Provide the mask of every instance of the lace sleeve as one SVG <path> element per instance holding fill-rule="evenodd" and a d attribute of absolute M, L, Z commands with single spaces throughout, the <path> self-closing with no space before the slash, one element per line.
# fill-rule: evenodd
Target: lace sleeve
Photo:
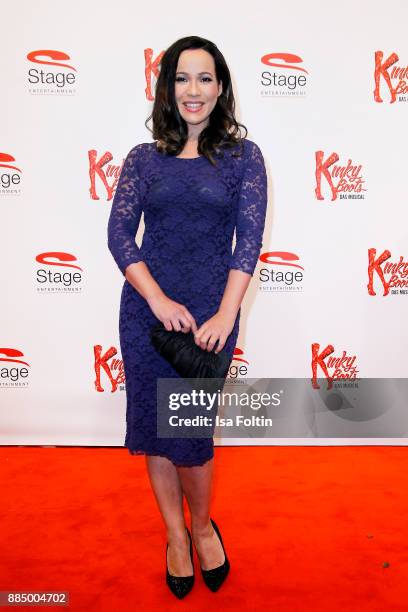
<path fill-rule="evenodd" d="M 247 273 L 253 275 L 263 243 L 263 234 L 267 204 L 267 176 L 262 152 L 254 142 L 248 140 L 249 149 L 240 190 L 236 224 L 236 243 L 234 251 L 231 257 L 230 268 L 237 269 Z"/>
<path fill-rule="evenodd" d="M 128 265 L 136 262 L 143 261 L 139 248 L 135 242 L 135 238 L 139 224 L 142 211 L 142 206 L 139 188 L 139 170 L 137 165 L 138 145 L 128 153 L 123 166 L 116 189 L 108 222 L 107 232 L 108 236 L 108 247 L 123 276 Z"/>

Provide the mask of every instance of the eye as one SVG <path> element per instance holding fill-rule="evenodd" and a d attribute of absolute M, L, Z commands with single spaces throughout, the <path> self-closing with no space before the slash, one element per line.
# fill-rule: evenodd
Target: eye
<path fill-rule="evenodd" d="M 179 77 L 176 77 L 175 81 L 178 82 L 185 80 L 185 77 L 177 76 Z M 211 82 L 212 80 L 212 78 L 210 77 L 202 77 L 202 80 L 206 80 Z"/>

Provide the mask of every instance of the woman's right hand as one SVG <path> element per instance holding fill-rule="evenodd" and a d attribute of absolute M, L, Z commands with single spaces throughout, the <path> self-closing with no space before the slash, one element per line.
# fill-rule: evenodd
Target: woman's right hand
<path fill-rule="evenodd" d="M 196 320 L 184 305 L 169 298 L 164 294 L 159 294 L 161 295 L 150 297 L 147 301 L 153 313 L 163 324 L 166 330 L 171 331 L 180 331 L 187 333 L 191 330 L 194 334 L 197 330 Z"/>

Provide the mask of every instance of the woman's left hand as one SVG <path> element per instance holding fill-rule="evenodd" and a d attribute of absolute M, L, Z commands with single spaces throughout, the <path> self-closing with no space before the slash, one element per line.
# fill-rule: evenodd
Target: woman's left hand
<path fill-rule="evenodd" d="M 201 325 L 194 334 L 196 344 L 204 350 L 212 351 L 218 339 L 219 343 L 214 352 L 219 353 L 223 348 L 229 335 L 233 329 L 236 318 L 236 314 L 230 314 L 224 311 L 216 311 L 218 312 Z"/>

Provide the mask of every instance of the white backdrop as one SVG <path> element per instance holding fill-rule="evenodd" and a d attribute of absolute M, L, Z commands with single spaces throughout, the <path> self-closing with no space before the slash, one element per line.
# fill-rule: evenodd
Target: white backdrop
<path fill-rule="evenodd" d="M 368 295 L 368 250 L 390 251 L 388 262 L 404 263 L 408 257 L 407 159 L 406 152 L 408 93 L 397 95 L 394 104 L 384 75 L 390 74 L 392 87 L 404 89 L 408 52 L 406 29 L 408 5 L 399 1 L 326 3 L 322 1 L 283 3 L 253 1 L 247 5 L 209 0 L 200 8 L 160 1 L 148 5 L 122 0 L 115 3 L 91 0 L 78 4 L 41 0 L 35 3 L 18 1 L 3 7 L 3 27 L 0 42 L 2 65 L 0 172 L 1 281 L 0 400 L 0 444 L 122 445 L 125 431 L 125 386 L 123 381 L 113 393 L 107 371 L 100 370 L 101 391 L 95 387 L 95 347 L 100 346 L 103 355 L 112 347 L 118 352 L 106 362 L 114 379 L 121 371 L 118 325 L 120 292 L 124 280 L 107 247 L 106 227 L 112 201 L 99 174 L 95 175 L 96 200 L 91 194 L 90 151 L 95 151 L 97 161 L 108 152 L 112 159 L 102 167 L 110 186 L 119 172 L 125 156 L 135 144 L 153 140 L 143 124 L 151 110 L 157 74 L 154 63 L 162 52 L 179 37 L 195 34 L 214 41 L 223 53 L 232 73 L 238 120 L 248 126 L 248 137 L 261 146 L 269 178 L 269 205 L 261 258 L 243 304 L 235 367 L 245 365 L 239 376 L 311 378 L 312 343 L 334 346 L 333 357 L 354 356 L 359 377 L 408 378 L 407 288 L 408 271 L 402 265 L 397 276 L 403 290 L 384 296 L 378 272 L 374 272 L 375 295 Z M 337 152 L 337 167 L 358 166 L 357 180 L 346 179 L 347 190 L 361 183 L 363 198 L 333 200 L 326 176 L 321 181 L 323 200 L 316 199 L 316 154 L 322 150 L 324 159 Z M 378 443 L 377 437 L 347 439 L 297 438 L 262 441 L 250 440 L 251 444 Z M 375 52 L 383 51 L 383 64 L 394 52 L 399 57 L 379 78 L 381 102 L 375 100 Z M 265 278 L 282 271 L 300 271 L 303 277 L 291 285 Z M 294 254 L 298 259 L 285 260 L 303 269 L 282 265 L 282 252 Z M 71 274 L 71 285 L 58 282 L 57 273 Z M 404 430 L 400 439 L 381 439 L 382 443 L 406 443 Z M 294 90 L 290 84 L 293 78 L 303 78 Z M 139 244 L 143 231 L 142 221 L 137 237 Z M 37 82 L 42 70 L 45 82 Z"/>

